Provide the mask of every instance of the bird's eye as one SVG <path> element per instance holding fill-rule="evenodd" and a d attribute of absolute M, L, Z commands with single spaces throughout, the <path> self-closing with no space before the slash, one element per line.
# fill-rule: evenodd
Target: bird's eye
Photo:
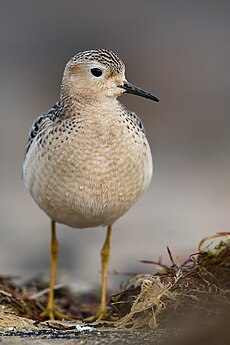
<path fill-rule="evenodd" d="M 100 77 L 102 74 L 102 73 L 101 69 L 97 68 L 93 68 L 90 70 L 92 74 L 96 77 Z"/>

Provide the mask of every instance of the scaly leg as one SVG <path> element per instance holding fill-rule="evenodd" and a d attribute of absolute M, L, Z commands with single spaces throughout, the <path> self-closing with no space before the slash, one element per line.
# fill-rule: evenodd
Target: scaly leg
<path fill-rule="evenodd" d="M 106 239 L 101 251 L 101 255 L 102 275 L 102 281 L 101 298 L 101 302 L 100 307 L 97 313 L 94 315 L 90 317 L 85 319 L 86 322 L 92 322 L 98 320 L 104 320 L 109 318 L 109 316 L 106 310 L 106 300 L 107 280 L 108 268 L 110 253 L 111 234 L 112 232 L 112 225 L 109 225 L 107 230 L 107 234 Z"/>
<path fill-rule="evenodd" d="M 50 253 L 51 257 L 50 266 L 50 277 L 49 292 L 49 296 L 48 303 L 46 309 L 42 312 L 40 316 L 45 319 L 49 319 L 54 320 L 55 318 L 59 319 L 63 320 L 61 319 L 67 318 L 66 316 L 57 311 L 54 302 L 54 288 L 56 276 L 57 265 L 59 253 L 59 246 L 58 241 L 56 235 L 56 230 L 55 223 L 52 219 L 51 224 L 51 240 Z"/>

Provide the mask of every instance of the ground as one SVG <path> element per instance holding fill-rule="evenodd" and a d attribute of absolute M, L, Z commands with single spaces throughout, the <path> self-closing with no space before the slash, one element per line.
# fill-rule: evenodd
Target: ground
<path fill-rule="evenodd" d="M 69 344 L 161 344 L 167 344 L 170 338 L 170 344 L 193 344 L 197 343 L 208 344 L 227 344 L 230 340 L 228 329 L 230 314 L 230 242 L 227 238 L 213 247 L 209 246 L 202 250 L 202 246 L 206 239 L 201 241 L 198 253 L 190 255 L 186 261 L 179 265 L 175 263 L 170 250 L 168 250 L 172 265 L 168 267 L 161 263 L 147 262 L 162 267 L 155 275 L 138 275 L 128 280 L 124 290 L 110 296 L 108 310 L 113 320 L 109 322 L 100 322 L 87 325 L 81 320 L 96 311 L 99 301 L 97 294 L 93 293 L 78 295 L 67 288 L 61 288 L 56 291 L 56 299 L 58 307 L 61 311 L 73 317 L 72 321 L 43 321 L 39 315 L 47 302 L 47 283 L 38 277 L 20 285 L 11 277 L 0 277 L 0 343 L 5 344 Z M 226 232 L 212 237 L 229 235 Z"/>

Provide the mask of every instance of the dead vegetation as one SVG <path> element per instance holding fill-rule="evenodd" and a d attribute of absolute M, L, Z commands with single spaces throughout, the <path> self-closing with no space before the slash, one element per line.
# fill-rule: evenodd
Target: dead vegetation
<path fill-rule="evenodd" d="M 128 280 L 124 290 L 110 297 L 110 303 L 109 307 L 110 313 L 116 321 L 103 325 L 111 329 L 132 331 L 136 330 L 151 329 L 158 333 L 167 335 L 171 332 L 180 332 L 192 328 L 199 328 L 212 327 L 223 323 L 223 320 L 230 319 L 230 241 L 228 237 L 229 233 L 222 233 L 218 235 L 226 237 L 215 246 L 209 245 L 202 251 L 202 246 L 206 239 L 201 241 L 198 253 L 193 254 L 182 264 L 175 263 L 172 253 L 168 250 L 172 265 L 168 267 L 158 262 L 163 267 L 155 275 L 138 275 Z M 15 283 L 15 279 L 8 277 L 0 277 L 0 331 L 3 332 L 9 329 L 35 329 L 50 327 L 50 323 L 41 322 L 39 315 L 47 301 L 46 285 L 41 278 L 34 279 L 20 286 Z M 75 320 L 79 320 L 95 312 L 100 299 L 94 294 L 77 295 L 65 287 L 61 287 L 57 292 L 56 298 L 59 309 L 68 315 L 72 315 Z M 56 327 L 62 327 L 60 321 Z"/>
<path fill-rule="evenodd" d="M 119 327 L 130 329 L 137 329 L 146 326 L 152 329 L 174 328 L 188 323 L 201 321 L 210 323 L 215 321 L 221 317 L 223 313 L 229 312 L 230 306 L 230 240 L 220 241 L 213 249 L 209 246 L 203 251 L 191 255 L 186 261 L 179 265 L 175 263 L 170 252 L 172 266 L 161 270 L 156 274 L 152 276 L 147 275 L 139 276 L 133 278 L 126 290 L 116 295 L 111 298 L 112 306 L 120 317 L 116 324 Z"/>

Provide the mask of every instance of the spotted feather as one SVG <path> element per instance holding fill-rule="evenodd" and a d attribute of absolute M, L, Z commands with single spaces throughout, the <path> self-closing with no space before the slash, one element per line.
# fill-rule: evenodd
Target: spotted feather
<path fill-rule="evenodd" d="M 46 123 L 50 121 L 54 121 L 58 118 L 60 117 L 61 112 L 63 108 L 63 102 L 59 101 L 48 111 L 49 112 L 43 114 L 36 119 L 33 124 L 28 138 L 26 150 L 25 155 L 26 155 L 29 150 L 34 139 L 42 129 Z"/>

